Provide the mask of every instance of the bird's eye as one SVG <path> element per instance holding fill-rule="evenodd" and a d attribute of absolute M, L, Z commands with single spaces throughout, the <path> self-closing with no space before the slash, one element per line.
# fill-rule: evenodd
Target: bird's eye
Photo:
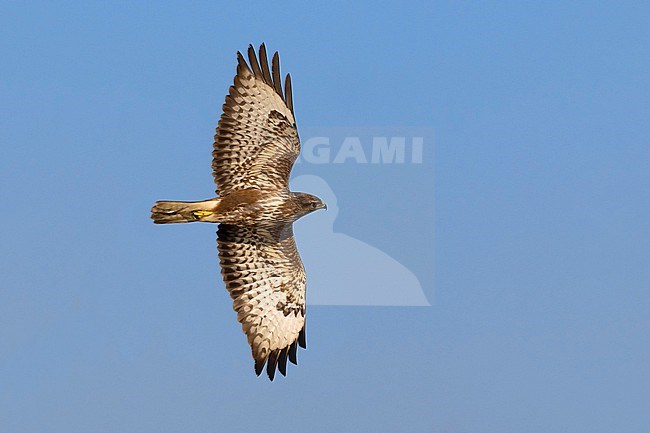
<path fill-rule="evenodd" d="M 311 207 L 314 208 L 318 207 L 318 203 L 316 202 L 311 202 Z"/>

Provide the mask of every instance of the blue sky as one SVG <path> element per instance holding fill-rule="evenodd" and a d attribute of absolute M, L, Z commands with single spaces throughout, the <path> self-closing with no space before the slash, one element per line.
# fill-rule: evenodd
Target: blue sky
<path fill-rule="evenodd" d="M 650 55 L 650 7 L 644 2 L 503 2 L 424 2 L 387 6 L 369 2 L 330 2 L 317 8 L 296 2 L 270 6 L 259 3 L 4 2 L 0 7 L 0 199 L 0 430 L 8 432 L 148 432 L 212 431 L 501 433 L 506 432 L 646 432 L 650 421 L 650 240 Z M 321 175 L 336 193 L 339 213 L 333 230 L 386 252 L 416 274 L 432 307 L 309 307 L 307 327 L 308 350 L 299 353 L 299 365 L 273 383 L 253 375 L 250 353 L 219 277 L 213 225 L 153 226 L 147 216 L 155 199 L 199 199 L 211 196 L 210 155 L 212 136 L 235 66 L 235 52 L 261 42 L 281 53 L 283 70 L 292 72 L 298 128 L 430 128 L 436 146 L 427 145 L 423 165 L 301 165 L 296 173 Z"/>

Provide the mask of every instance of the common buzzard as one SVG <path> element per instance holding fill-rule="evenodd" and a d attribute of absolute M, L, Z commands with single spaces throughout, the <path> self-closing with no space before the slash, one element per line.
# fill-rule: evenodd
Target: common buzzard
<path fill-rule="evenodd" d="M 274 53 L 270 69 L 263 43 L 259 50 L 259 62 L 252 45 L 248 49 L 249 65 L 238 51 L 237 73 L 225 101 L 214 139 L 212 169 L 218 197 L 197 202 L 157 201 L 150 217 L 158 224 L 196 222 L 218 223 L 217 239 L 221 271 L 225 285 L 233 300 L 233 305 L 252 350 L 256 374 L 260 375 L 265 366 L 269 378 L 273 380 L 276 368 L 285 376 L 287 359 L 297 365 L 297 346 L 306 347 L 305 332 L 305 272 L 293 236 L 293 222 L 301 217 L 326 206 L 319 198 L 309 194 L 290 191 L 288 185 L 291 169 L 299 153 L 300 145 L 294 115 L 290 75 L 285 76 L 284 89 L 281 84 L 278 52 Z"/>

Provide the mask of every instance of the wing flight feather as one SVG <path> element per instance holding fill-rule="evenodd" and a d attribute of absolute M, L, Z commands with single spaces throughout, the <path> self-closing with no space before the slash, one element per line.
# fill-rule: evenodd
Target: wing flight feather
<path fill-rule="evenodd" d="M 296 343 L 305 348 L 304 334 L 305 314 L 305 276 L 304 269 L 295 244 L 291 224 L 284 226 L 258 226 L 244 227 L 224 224 L 220 224 L 218 231 L 218 247 L 223 279 L 233 301 L 233 307 L 250 344 L 255 364 L 256 374 L 261 374 L 266 363 L 268 377 L 273 380 L 276 368 L 285 376 L 287 359 L 296 364 Z"/>
<path fill-rule="evenodd" d="M 237 54 L 238 61 L 237 74 L 223 105 L 223 113 L 219 121 L 214 141 L 212 166 L 217 195 L 223 196 L 235 190 L 246 189 L 274 190 L 287 189 L 290 172 L 300 150 L 300 145 L 294 117 L 290 75 L 285 78 L 284 94 L 281 82 L 279 56 L 277 52 L 273 55 L 271 72 L 267 58 L 266 47 L 262 44 L 259 51 L 259 62 L 252 45 L 248 49 L 249 66 L 241 53 Z"/>

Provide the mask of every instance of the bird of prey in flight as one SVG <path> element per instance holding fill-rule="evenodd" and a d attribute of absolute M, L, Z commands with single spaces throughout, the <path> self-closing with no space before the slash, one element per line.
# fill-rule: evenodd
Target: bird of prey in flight
<path fill-rule="evenodd" d="M 257 376 L 265 367 L 269 378 L 273 380 L 276 369 L 286 376 L 287 359 L 297 365 L 297 346 L 306 347 L 305 332 L 305 299 L 306 275 L 294 240 L 293 222 L 309 213 L 327 207 L 319 198 L 306 193 L 290 191 L 288 184 L 291 170 L 301 148 L 295 121 L 290 74 L 286 76 L 282 87 L 278 53 L 273 54 L 270 69 L 265 46 L 261 44 L 258 57 L 252 45 L 247 49 L 248 61 L 238 52 L 237 73 L 225 101 L 214 139 L 212 169 L 218 197 L 196 202 L 159 201 L 153 206 L 151 217 L 157 224 L 196 222 L 218 223 L 217 240 L 222 276 L 251 349 Z"/>

